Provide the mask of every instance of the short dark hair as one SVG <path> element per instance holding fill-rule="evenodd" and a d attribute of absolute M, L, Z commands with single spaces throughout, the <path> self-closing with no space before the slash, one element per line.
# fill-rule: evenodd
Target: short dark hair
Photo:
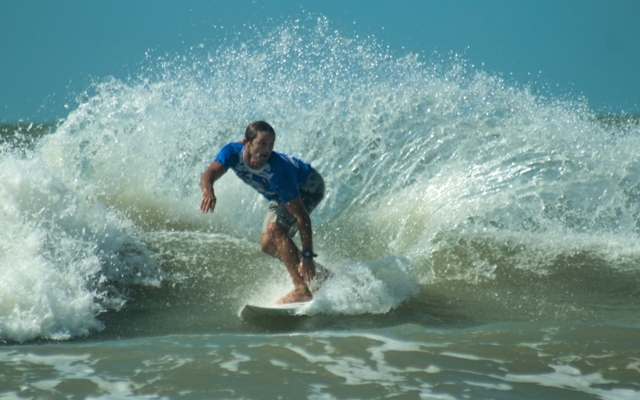
<path fill-rule="evenodd" d="M 259 132 L 266 132 L 272 134 L 275 138 L 275 131 L 271 125 L 264 121 L 254 121 L 247 126 L 244 139 L 246 142 L 250 142 L 256 138 Z"/>

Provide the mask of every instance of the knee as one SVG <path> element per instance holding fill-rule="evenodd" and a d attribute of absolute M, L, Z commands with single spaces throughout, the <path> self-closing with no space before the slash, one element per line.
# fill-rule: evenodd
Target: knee
<path fill-rule="evenodd" d="M 261 251 L 268 254 L 272 254 L 274 245 L 273 246 L 273 242 L 268 234 L 263 234 L 260 241 Z"/>

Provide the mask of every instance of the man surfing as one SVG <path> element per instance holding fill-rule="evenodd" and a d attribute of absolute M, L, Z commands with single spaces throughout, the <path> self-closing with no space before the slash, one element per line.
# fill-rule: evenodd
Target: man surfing
<path fill-rule="evenodd" d="M 261 248 L 263 252 L 279 259 L 283 262 L 293 282 L 294 289 L 279 300 L 278 304 L 310 301 L 313 297 L 308 285 L 316 275 L 316 266 L 313 259 L 316 255 L 313 251 L 312 228 L 310 214 L 324 197 L 325 186 L 322 176 L 308 164 L 293 156 L 273 151 L 276 136 L 273 128 L 266 121 L 254 121 L 246 128 L 244 140 L 238 143 L 229 143 L 222 148 L 215 159 L 201 177 L 201 186 L 203 194 L 200 208 L 203 213 L 214 212 L 217 199 L 214 193 L 213 184 L 231 168 L 241 180 L 256 190 L 271 203 L 264 220 L 261 238 Z M 298 249 L 292 238 L 299 230 L 302 250 Z"/>

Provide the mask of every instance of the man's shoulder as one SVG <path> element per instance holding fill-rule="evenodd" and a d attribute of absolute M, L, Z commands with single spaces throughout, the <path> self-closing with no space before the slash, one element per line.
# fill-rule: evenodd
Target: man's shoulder
<path fill-rule="evenodd" d="M 292 167 L 297 169 L 305 165 L 305 163 L 296 157 L 292 155 L 284 153 L 274 151 L 273 153 L 276 157 L 271 160 L 273 165 L 277 165 L 285 168 L 290 168 Z"/>
<path fill-rule="evenodd" d="M 231 143 L 227 143 L 221 150 L 232 151 L 238 152 L 243 149 L 245 145 L 243 143 L 239 142 L 229 142 Z"/>

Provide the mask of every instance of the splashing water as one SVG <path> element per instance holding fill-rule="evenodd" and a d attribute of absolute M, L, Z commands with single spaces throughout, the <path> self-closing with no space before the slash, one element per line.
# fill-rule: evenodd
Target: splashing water
<path fill-rule="evenodd" d="M 544 97 L 469 66 L 460 57 L 425 62 L 414 55 L 396 57 L 373 39 L 349 39 L 330 31 L 328 22 L 321 18 L 287 24 L 270 32 L 251 27 L 252 39 L 238 38 L 215 49 L 197 48 L 176 57 L 149 55 L 139 74 L 126 81 L 106 77 L 79 97 L 79 106 L 32 150 L 4 148 L 1 161 L 2 224 L 0 260 L 3 275 L 12 277 L 1 285 L 0 334 L 11 340 L 73 337 L 101 329 L 98 313 L 124 305 L 127 286 L 158 286 L 178 269 L 175 264 L 159 262 L 161 254 L 176 253 L 186 276 L 203 276 L 202 269 L 188 266 L 193 248 L 163 246 L 157 232 L 183 232 L 186 237 L 223 234 L 242 242 L 213 249 L 212 267 L 222 263 L 228 247 L 251 254 L 265 210 L 265 202 L 236 179 L 226 177 L 215 184 L 219 202 L 213 216 L 199 214 L 199 177 L 225 142 L 239 140 L 246 125 L 257 118 L 269 121 L 277 131 L 276 150 L 298 155 L 324 174 L 328 197 L 313 214 L 316 247 L 322 262 L 333 267 L 337 278 L 318 294 L 317 312 L 383 313 L 425 293 L 448 293 L 480 308 L 470 313 L 504 320 L 519 315 L 544 319 L 583 318 L 635 320 L 639 303 L 634 284 L 639 281 L 640 185 L 640 130 L 636 119 L 622 119 L 610 125 L 589 111 L 587 104 Z M 235 292 L 236 299 L 262 282 L 279 287 L 288 283 L 267 268 Z M 594 303 L 625 303 L 632 311 L 614 316 L 596 313 Z M 221 291 L 234 273 L 218 268 L 213 291 Z M 257 254 L 247 264 L 262 262 Z"/>

